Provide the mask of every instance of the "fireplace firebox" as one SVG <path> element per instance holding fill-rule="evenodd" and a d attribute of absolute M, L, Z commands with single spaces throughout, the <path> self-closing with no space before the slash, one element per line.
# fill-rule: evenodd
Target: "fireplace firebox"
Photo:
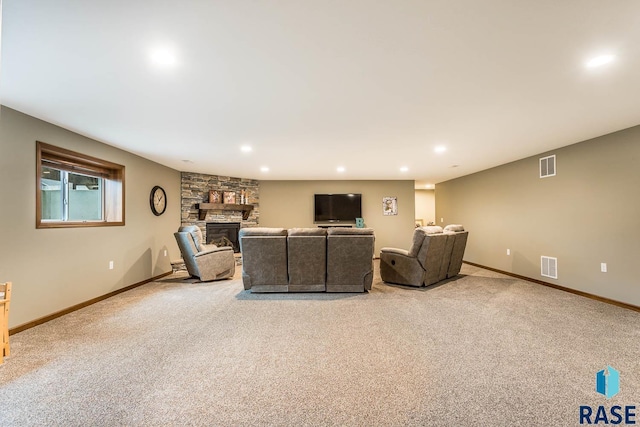
<path fill-rule="evenodd" d="M 206 224 L 206 244 L 214 244 L 220 246 L 226 246 L 230 245 L 234 248 L 234 252 L 239 253 L 239 245 L 238 236 L 240 227 L 240 223 L 236 222 L 212 223 L 210 222 Z"/>

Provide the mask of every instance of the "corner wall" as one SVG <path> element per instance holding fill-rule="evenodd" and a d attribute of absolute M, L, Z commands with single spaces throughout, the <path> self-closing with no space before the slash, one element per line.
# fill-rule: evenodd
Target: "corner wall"
<path fill-rule="evenodd" d="M 436 219 L 443 217 L 446 224 L 461 223 L 470 233 L 464 260 L 634 305 L 640 306 L 640 282 L 636 265 L 640 249 L 640 201 L 638 190 L 640 183 L 640 126 L 614 133 L 436 185 Z M 557 176 L 539 179 L 539 157 L 556 154 Z M 540 256 L 558 257 L 558 280 L 543 277 L 540 273 Z M 607 263 L 608 273 L 600 272 L 601 263 Z M 506 249 L 511 249 L 511 255 L 506 255 Z"/>
<path fill-rule="evenodd" d="M 10 328 L 30 322 L 108 293 L 171 271 L 170 259 L 180 258 L 173 234 L 180 225 L 180 173 L 145 159 L 2 106 L 0 112 L 0 234 L 0 281 L 13 281 Z M 36 171 L 36 140 L 120 164 L 125 165 L 125 226 L 43 229 L 35 229 Z M 153 185 L 161 185 L 167 193 L 167 211 L 157 218 L 150 210 L 149 197 Z M 114 270 L 108 270 L 109 261 L 114 261 Z"/>
<path fill-rule="evenodd" d="M 435 224 L 435 190 L 428 190 L 416 189 L 415 192 L 415 219 L 423 219 L 423 225 L 427 226 L 429 222 L 433 222 Z"/>
<path fill-rule="evenodd" d="M 314 194 L 335 193 L 362 193 L 362 214 L 366 227 L 373 228 L 375 233 L 375 257 L 379 256 L 380 249 L 385 246 L 409 249 L 414 229 L 415 200 L 414 181 L 402 180 L 404 181 L 260 181 L 260 226 L 289 228 L 302 227 L 316 227 L 313 222 L 314 212 Z M 398 201 L 398 216 L 384 216 L 382 208 L 382 198 L 387 196 L 396 196 Z"/>

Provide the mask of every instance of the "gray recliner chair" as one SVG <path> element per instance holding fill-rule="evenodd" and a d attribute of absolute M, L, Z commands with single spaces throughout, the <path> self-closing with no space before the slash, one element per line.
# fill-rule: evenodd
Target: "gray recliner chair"
<path fill-rule="evenodd" d="M 198 277 L 202 281 L 209 281 L 222 279 L 232 277 L 235 272 L 235 261 L 233 248 L 228 246 L 220 247 L 213 245 L 207 245 L 203 244 L 202 232 L 198 226 L 183 226 L 174 234 L 187 270 L 191 276 Z"/>
<path fill-rule="evenodd" d="M 415 229 L 411 248 L 407 250 L 387 247 L 381 249 L 380 264 L 381 279 L 385 282 L 419 287 L 424 285 L 428 286 L 439 281 L 443 267 L 443 256 L 445 252 L 448 239 L 448 235 L 444 234 L 442 228 L 438 226 L 428 226 Z"/>
<path fill-rule="evenodd" d="M 326 292 L 363 292 L 372 288 L 373 276 L 374 230 L 366 228 L 329 228 L 327 239 L 327 275 Z"/>

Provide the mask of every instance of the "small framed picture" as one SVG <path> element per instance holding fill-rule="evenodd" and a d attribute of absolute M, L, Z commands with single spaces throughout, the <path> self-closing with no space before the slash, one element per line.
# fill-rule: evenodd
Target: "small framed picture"
<path fill-rule="evenodd" d="M 210 191 L 209 192 L 209 203 L 222 203 L 222 197 L 220 192 L 216 190 L 212 190 Z"/>
<path fill-rule="evenodd" d="M 224 203 L 227 204 L 235 204 L 236 202 L 236 194 L 235 192 L 231 192 L 225 191 L 223 194 Z"/>
<path fill-rule="evenodd" d="M 383 197 L 383 215 L 397 215 L 398 213 L 397 202 L 397 197 Z"/>

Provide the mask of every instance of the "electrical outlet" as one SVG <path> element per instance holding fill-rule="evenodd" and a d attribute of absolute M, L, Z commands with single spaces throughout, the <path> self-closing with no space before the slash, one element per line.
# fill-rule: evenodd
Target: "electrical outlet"
<path fill-rule="evenodd" d="M 109 261 L 109 269 L 112 270 L 113 270 L 114 266 L 114 262 L 113 261 Z"/>
<path fill-rule="evenodd" d="M 607 264 L 605 263 L 601 263 L 601 272 L 607 272 Z"/>
<path fill-rule="evenodd" d="M 509 256 L 511 252 L 510 253 L 510 249 L 507 249 L 506 252 L 507 255 Z"/>
<path fill-rule="evenodd" d="M 167 254 L 167 250 L 164 250 L 164 255 L 166 258 Z"/>

